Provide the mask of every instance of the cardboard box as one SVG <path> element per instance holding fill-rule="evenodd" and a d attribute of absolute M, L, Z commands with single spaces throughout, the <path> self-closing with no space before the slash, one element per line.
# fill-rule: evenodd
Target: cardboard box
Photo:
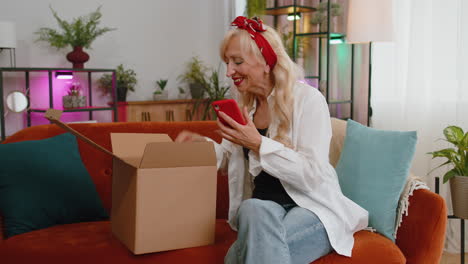
<path fill-rule="evenodd" d="M 184 143 L 173 143 L 167 135 L 155 134 L 116 134 L 111 134 L 112 147 L 114 154 L 122 159 L 114 159 L 113 170 L 111 223 L 113 232 L 134 254 L 139 254 L 206 245 L 214 243 L 216 212 L 216 159 L 213 144 L 208 142 Z"/>
<path fill-rule="evenodd" d="M 217 177 L 216 160 L 213 143 L 209 142 L 175 143 L 165 134 L 111 133 L 112 153 L 59 121 L 61 112 L 47 110 L 46 117 L 52 122 L 67 130 L 91 145 L 113 156 L 112 197 L 111 224 L 113 234 L 135 254 L 140 254 L 214 244 L 216 213 L 216 181 Z"/>

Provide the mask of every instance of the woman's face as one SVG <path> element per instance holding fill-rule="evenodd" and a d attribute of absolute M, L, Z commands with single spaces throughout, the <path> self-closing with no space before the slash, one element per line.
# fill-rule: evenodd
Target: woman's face
<path fill-rule="evenodd" d="M 269 82 L 269 68 L 264 62 L 260 61 L 252 54 L 242 51 L 239 36 L 233 36 L 227 45 L 225 52 L 225 61 L 227 65 L 227 71 L 226 76 L 232 79 L 235 85 L 240 92 L 248 92 L 263 95 L 267 94 L 271 91 L 265 91 L 269 88 L 266 87 Z"/>

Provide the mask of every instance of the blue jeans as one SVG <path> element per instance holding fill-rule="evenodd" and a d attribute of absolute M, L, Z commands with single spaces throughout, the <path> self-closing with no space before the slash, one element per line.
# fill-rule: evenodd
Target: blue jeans
<path fill-rule="evenodd" d="M 243 201 L 239 209 L 237 217 L 238 223 L 238 237 L 229 250 L 225 258 L 225 264 L 258 264 L 265 263 L 272 264 L 276 263 L 281 264 L 307 264 L 331 252 L 332 248 L 323 224 L 313 212 L 295 205 L 288 205 L 282 206 L 275 202 L 266 200 L 254 199 L 248 199 Z"/>

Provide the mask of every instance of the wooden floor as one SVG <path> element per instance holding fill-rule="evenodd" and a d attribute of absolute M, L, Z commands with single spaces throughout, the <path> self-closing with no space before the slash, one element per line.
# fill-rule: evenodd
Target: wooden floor
<path fill-rule="evenodd" d="M 444 252 L 440 264 L 460 264 L 460 255 L 458 254 Z M 465 253 L 465 263 L 463 264 L 468 264 L 468 253 Z"/>

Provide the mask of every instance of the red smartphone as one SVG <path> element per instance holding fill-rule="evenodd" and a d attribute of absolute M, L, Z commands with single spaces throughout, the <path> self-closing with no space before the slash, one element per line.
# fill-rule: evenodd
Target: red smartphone
<path fill-rule="evenodd" d="M 225 100 L 220 100 L 212 102 L 212 106 L 216 113 L 221 123 L 229 127 L 231 126 L 224 120 L 219 116 L 218 112 L 221 111 L 228 115 L 229 116 L 234 120 L 240 124 L 245 125 L 247 124 L 243 117 L 242 113 L 237 103 L 234 99 L 223 99 Z"/>

